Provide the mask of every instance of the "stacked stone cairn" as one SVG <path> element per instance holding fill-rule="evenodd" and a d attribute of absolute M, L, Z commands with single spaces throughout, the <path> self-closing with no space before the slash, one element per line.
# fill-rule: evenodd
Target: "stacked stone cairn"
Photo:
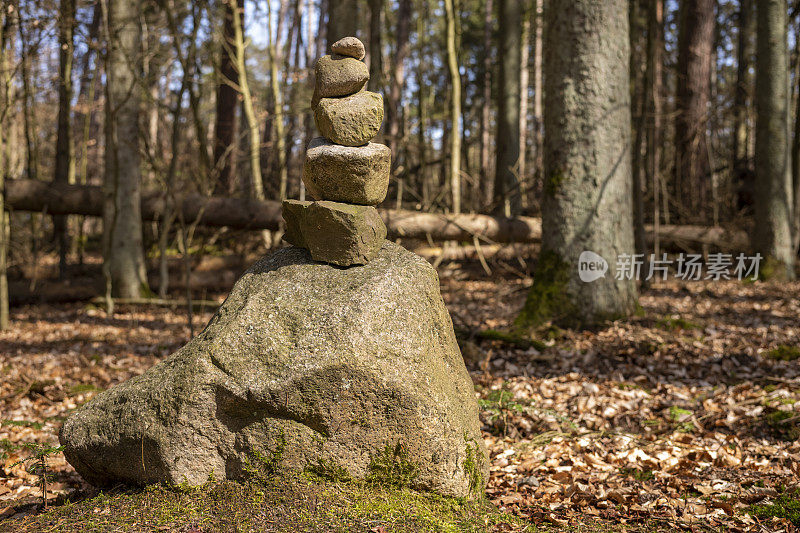
<path fill-rule="evenodd" d="M 364 43 L 354 37 L 346 37 L 332 44 L 332 54 L 321 57 L 315 67 L 316 84 L 312 102 L 315 122 L 322 136 L 314 139 L 309 144 L 304 165 L 303 180 L 307 191 L 315 201 L 286 200 L 283 204 L 283 217 L 286 222 L 285 240 L 291 244 L 308 249 L 314 260 L 345 267 L 366 264 L 377 255 L 386 237 L 386 228 L 375 207 L 386 198 L 392 153 L 387 146 L 370 142 L 380 129 L 384 113 L 382 95 L 365 90 L 370 73 L 363 60 L 365 53 Z"/>

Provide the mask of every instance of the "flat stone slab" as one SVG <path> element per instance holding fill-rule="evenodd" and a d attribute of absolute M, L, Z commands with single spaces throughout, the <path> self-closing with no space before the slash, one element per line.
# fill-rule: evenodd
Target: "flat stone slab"
<path fill-rule="evenodd" d="M 329 201 L 302 202 L 294 200 L 286 200 L 283 205 L 283 216 L 287 223 L 287 231 L 283 238 L 292 245 L 308 248 L 314 260 L 345 267 L 366 264 L 375 257 L 384 242 L 386 235 L 386 227 L 377 210 L 371 206 L 354 205 Z"/>
<path fill-rule="evenodd" d="M 59 436 L 66 458 L 87 481 L 95 485 L 166 483 L 200 485 L 211 479 L 237 479 L 245 477 L 248 468 L 268 466 L 277 473 L 289 471 L 345 472 L 355 479 L 386 479 L 386 464 L 401 464 L 409 474 L 411 488 L 460 497 L 483 492 L 488 473 L 488 460 L 481 432 L 473 386 L 460 354 L 449 315 L 440 295 L 437 272 L 423 259 L 393 243 L 385 242 L 374 260 L 361 268 L 343 269 L 313 261 L 307 250 L 290 246 L 262 258 L 243 275 L 205 329 L 181 349 L 142 374 L 101 393 L 75 411 L 65 422 Z"/>
<path fill-rule="evenodd" d="M 380 94 L 368 91 L 362 91 L 350 96 L 339 98 L 322 98 L 314 109 L 315 122 L 322 135 L 333 143 L 346 146 L 363 146 L 373 139 L 379 130 L 384 116 L 383 99 Z"/>
<path fill-rule="evenodd" d="M 362 90 L 369 79 L 369 70 L 365 63 L 351 57 L 325 55 L 317 61 L 315 69 L 315 92 L 312 106 L 321 98 L 349 96 Z"/>
<path fill-rule="evenodd" d="M 332 53 L 354 58 L 361 61 L 365 56 L 366 52 L 365 47 L 362 41 L 355 37 L 345 37 L 332 44 L 331 48 Z"/>
<path fill-rule="evenodd" d="M 377 205 L 385 199 L 388 189 L 391 160 L 391 150 L 385 145 L 372 143 L 359 147 L 351 147 L 334 144 L 323 137 L 317 137 L 309 144 L 304 165 L 303 180 L 310 195 L 316 199 L 364 205 Z"/>

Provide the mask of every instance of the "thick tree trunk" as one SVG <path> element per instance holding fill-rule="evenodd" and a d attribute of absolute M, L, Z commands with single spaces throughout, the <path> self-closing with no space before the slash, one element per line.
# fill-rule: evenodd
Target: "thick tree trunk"
<path fill-rule="evenodd" d="M 499 59 L 500 65 L 499 86 L 497 94 L 497 105 L 498 109 L 497 122 L 494 196 L 495 210 L 507 216 L 518 213 L 520 208 L 519 174 L 520 76 L 520 51 L 522 10 L 519 0 L 498 0 L 499 18 Z"/>
<path fill-rule="evenodd" d="M 328 0 L 328 17 L 326 34 L 328 51 L 332 44 L 343 37 L 352 36 L 360 37 L 360 16 L 361 12 L 358 0 Z"/>
<path fill-rule="evenodd" d="M 214 166 L 218 176 L 214 188 L 215 194 L 228 195 L 233 193 L 235 186 L 234 160 L 236 123 L 237 91 L 235 87 L 239 84 L 238 75 L 235 64 L 236 60 L 234 15 L 238 2 L 225 1 L 220 8 L 224 13 L 221 38 L 219 63 L 217 75 L 216 104 L 213 151 Z"/>
<path fill-rule="evenodd" d="M 54 176 L 53 181 L 57 183 L 71 183 L 74 179 L 74 163 L 72 143 L 71 111 L 72 89 L 72 71 L 74 48 L 73 34 L 75 19 L 75 0 L 61 0 L 59 16 L 59 71 L 58 84 L 59 106 L 58 110 Z M 63 279 L 65 272 L 69 245 L 67 237 L 67 218 L 63 216 L 57 216 L 53 218 L 54 226 L 54 232 L 57 241 L 59 253 L 59 274 Z"/>
<path fill-rule="evenodd" d="M 790 153 L 788 78 L 787 7 L 786 0 L 757 0 L 756 115 L 756 140 L 755 163 L 757 191 L 756 196 L 753 247 L 764 256 L 764 265 L 761 270 L 762 276 L 780 279 L 794 279 L 794 252 L 792 243 L 793 199 Z"/>
<path fill-rule="evenodd" d="M 635 280 L 624 278 L 617 281 L 612 271 L 618 260 L 634 253 L 632 215 L 628 13 L 626 0 L 550 0 L 545 8 L 546 34 L 544 65 L 545 79 L 545 186 L 542 221 L 542 247 L 528 299 L 517 321 L 518 328 L 527 329 L 549 321 L 570 326 L 586 326 L 632 313 L 636 307 L 637 297 Z M 597 280 L 585 282 L 578 277 L 579 256 L 585 251 L 597 253 L 609 263 L 609 272 Z"/>
<path fill-rule="evenodd" d="M 447 56 L 451 86 L 450 101 L 450 164 L 448 173 L 452 199 L 451 206 L 453 214 L 461 213 L 461 181 L 460 170 L 461 148 L 461 81 L 458 66 L 456 38 L 456 21 L 453 0 L 444 0 L 446 16 L 446 28 Z"/>
<path fill-rule="evenodd" d="M 141 175 L 139 145 L 139 120 L 141 100 L 141 76 L 142 70 L 140 13 L 138 3 L 131 0 L 107 0 L 106 27 L 108 31 L 108 43 L 106 55 L 106 132 L 105 160 L 106 174 L 104 188 L 104 271 L 112 296 L 138 298 L 148 291 L 143 251 L 140 200 Z"/>
<path fill-rule="evenodd" d="M 684 216 L 691 218 L 695 214 L 702 212 L 710 198 L 710 168 L 706 135 L 710 89 L 711 60 L 714 36 L 714 10 L 715 0 L 684 0 L 680 8 L 676 94 L 675 146 L 675 173 L 676 199 L 685 209 Z"/>

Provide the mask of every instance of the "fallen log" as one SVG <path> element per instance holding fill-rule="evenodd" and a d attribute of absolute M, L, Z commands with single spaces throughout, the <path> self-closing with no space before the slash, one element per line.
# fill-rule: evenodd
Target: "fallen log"
<path fill-rule="evenodd" d="M 390 238 L 406 238 L 461 241 L 468 240 L 472 242 L 474 237 L 488 243 L 506 243 L 511 242 L 528 243 L 541 241 L 541 219 L 530 217 L 506 218 L 475 214 L 440 214 L 401 210 L 379 209 Z M 185 222 L 206 226 L 250 230 L 278 230 L 281 223 L 281 203 L 276 201 L 259 201 L 251 199 L 203 196 L 198 194 L 180 194 L 174 199 Z M 70 214 L 102 217 L 103 195 L 102 187 L 59 184 L 33 180 L 14 180 L 5 181 L 5 202 L 8 209 L 21 211 L 44 212 L 53 215 Z M 717 227 L 663 225 L 658 229 L 660 243 L 687 247 L 699 245 L 734 251 L 745 251 L 749 248 L 747 235 L 740 231 L 730 231 Z M 160 219 L 169 206 L 163 194 L 157 191 L 145 191 L 142 195 L 141 205 L 142 219 L 150 221 Z M 647 225 L 646 231 L 649 241 L 653 241 L 653 228 Z"/>

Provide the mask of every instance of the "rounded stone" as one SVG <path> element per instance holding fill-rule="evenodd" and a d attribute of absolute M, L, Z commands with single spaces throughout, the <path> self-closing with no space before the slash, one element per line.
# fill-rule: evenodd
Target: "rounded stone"
<path fill-rule="evenodd" d="M 324 465 L 333 471 L 345 471 L 355 479 L 382 479 L 382 468 L 402 462 L 412 488 L 460 497 L 483 492 L 489 466 L 480 427 L 474 389 L 457 345 L 450 317 L 441 298 L 437 273 L 425 260 L 395 244 L 386 241 L 375 258 L 365 266 L 346 269 L 315 262 L 305 248 L 286 247 L 257 261 L 239 280 L 206 328 L 181 349 L 144 373 L 99 394 L 74 412 L 65 422 L 59 436 L 66 458 L 88 482 L 98 485 L 166 483 L 200 485 L 213 476 L 218 480 L 244 478 L 249 466 L 268 463 L 273 472 L 302 471 Z"/>
<path fill-rule="evenodd" d="M 362 60 L 365 56 L 366 53 L 364 44 L 358 38 L 350 36 L 352 37 L 345 37 L 335 42 L 331 47 L 332 52 L 340 55 Z"/>
<path fill-rule="evenodd" d="M 318 60 L 315 67 L 316 82 L 314 99 L 317 101 L 322 98 L 348 96 L 361 91 L 369 79 L 369 71 L 367 66 L 362 62 L 350 57 L 333 57 L 329 55 L 325 55 Z"/>
<path fill-rule="evenodd" d="M 307 150 L 303 174 L 303 180 L 310 195 L 317 200 L 327 200 L 364 205 L 377 205 L 385 199 L 388 189 L 391 160 L 391 150 L 385 145 L 372 143 L 359 147 L 351 147 L 334 144 L 323 137 L 318 137 L 311 141 Z"/>
<path fill-rule="evenodd" d="M 346 146 L 361 146 L 366 144 L 375 137 L 380 129 L 384 114 L 383 99 L 380 94 L 368 91 L 362 91 L 352 95 L 341 98 L 322 98 L 314 109 L 314 116 L 317 127 L 323 136 L 334 143 Z"/>

